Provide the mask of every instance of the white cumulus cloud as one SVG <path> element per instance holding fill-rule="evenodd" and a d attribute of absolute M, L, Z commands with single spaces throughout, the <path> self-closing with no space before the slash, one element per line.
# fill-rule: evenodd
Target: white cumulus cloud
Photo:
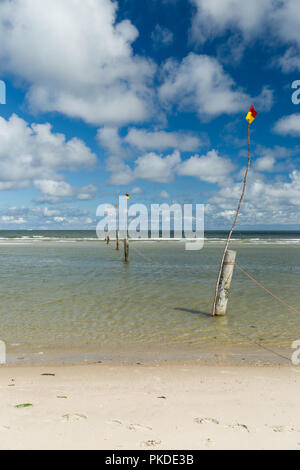
<path fill-rule="evenodd" d="M 22 217 L 16 218 L 12 216 L 2 216 L 2 218 L 1 219 L 4 224 L 18 225 L 22 225 L 26 223 L 26 220 Z"/>
<path fill-rule="evenodd" d="M 182 111 L 193 111 L 198 113 L 199 117 L 208 120 L 223 114 L 231 114 L 243 111 L 250 105 L 253 100 L 250 96 L 237 86 L 234 81 L 225 71 L 223 67 L 216 58 L 205 55 L 199 55 L 191 53 L 180 63 L 171 59 L 166 62 L 163 70 L 164 82 L 160 88 L 159 93 L 160 98 L 163 104 L 167 106 L 176 106 Z M 269 110 L 272 105 L 273 98 L 271 90 L 265 87 L 255 101 L 259 109 Z"/>
<path fill-rule="evenodd" d="M 184 152 L 189 152 L 196 151 L 202 144 L 201 139 L 197 136 L 191 133 L 158 131 L 148 131 L 150 130 L 131 128 L 124 140 L 129 144 L 142 150 L 153 150 L 162 151 L 174 148 Z"/>
<path fill-rule="evenodd" d="M 261 171 L 273 171 L 274 169 L 275 162 L 275 158 L 271 156 L 265 156 L 256 160 L 255 165 L 256 170 Z"/>
<path fill-rule="evenodd" d="M 278 63 L 286 73 L 296 69 L 300 70 L 300 62 L 299 58 L 300 48 L 300 12 L 298 0 L 253 0 L 249 1 L 231 0 L 190 0 L 195 8 L 191 31 L 192 40 L 199 45 L 204 43 L 208 40 L 225 35 L 229 30 L 231 33 L 227 44 L 232 51 L 236 50 L 240 57 L 248 44 L 259 38 L 274 43 L 276 41 L 286 45 L 287 49 L 283 56 L 278 59 Z"/>
<path fill-rule="evenodd" d="M 178 173 L 179 175 L 196 177 L 201 180 L 206 182 L 223 184 L 228 178 L 231 173 L 234 169 L 234 166 L 230 160 L 224 157 L 220 157 L 215 150 L 211 150 L 205 155 L 201 156 L 195 155 L 190 158 L 182 163 L 178 169 Z"/>
<path fill-rule="evenodd" d="M 296 137 L 300 135 L 300 113 L 296 113 L 291 115 L 282 117 L 275 125 L 273 130 L 278 134 L 283 135 L 289 135 L 294 136 Z"/>
<path fill-rule="evenodd" d="M 222 35 L 226 29 L 238 29 L 248 38 L 261 33 L 262 29 L 262 24 L 264 24 L 267 16 L 275 6 L 276 0 L 251 0 L 251 2 L 242 2 L 239 0 L 190 0 L 196 8 L 196 14 L 193 19 L 192 35 L 195 42 L 202 43 L 211 38 Z"/>
<path fill-rule="evenodd" d="M 241 211 L 239 225 L 252 224 L 250 225 L 261 224 L 265 225 L 272 224 L 280 225 L 289 224 L 299 224 L 300 192 L 300 172 L 295 170 L 290 173 L 287 179 L 282 177 L 279 181 L 266 181 L 263 175 L 251 170 L 247 186 L 246 196 Z M 232 221 L 242 190 L 242 182 L 238 182 L 221 188 L 209 201 L 210 207 L 210 217 L 216 220 L 220 217 Z"/>
<path fill-rule="evenodd" d="M 179 151 L 174 151 L 174 153 L 164 157 L 153 152 L 146 154 L 135 161 L 135 168 L 133 173 L 134 179 L 142 179 L 164 183 L 170 182 L 174 179 L 175 171 L 177 166 L 181 161 L 181 159 Z"/>
<path fill-rule="evenodd" d="M 159 198 L 164 199 L 170 199 L 171 196 L 170 195 L 166 190 L 162 190 L 160 194 L 158 196 Z"/>
<path fill-rule="evenodd" d="M 57 173 L 62 170 L 75 171 L 84 168 L 92 167 L 97 161 L 96 155 L 86 146 L 84 142 L 77 138 L 69 140 L 62 134 L 54 133 L 50 124 L 29 124 L 18 116 L 14 114 L 7 120 L 0 116 L 0 189 L 11 189 L 29 186 L 33 180 L 47 179 L 52 180 L 61 179 L 61 175 Z"/>
<path fill-rule="evenodd" d="M 57 198 L 66 198 L 70 197 L 74 198 L 78 200 L 90 200 L 95 197 L 97 192 L 97 188 L 93 185 L 91 185 L 79 188 L 73 187 L 69 184 L 63 181 L 47 180 L 35 180 L 34 184 L 40 191 L 43 194 L 50 198 L 54 198 L 54 202 L 58 202 Z"/>
<path fill-rule="evenodd" d="M 119 159 L 109 158 L 110 165 L 108 169 L 112 172 L 111 183 L 117 185 L 126 185 L 136 180 L 146 180 L 161 183 L 170 183 L 178 176 L 187 176 L 194 177 L 206 182 L 223 185 L 227 183 L 232 178 L 235 167 L 229 158 L 219 156 L 218 151 L 212 150 L 201 156 L 195 155 L 183 161 L 179 151 L 175 150 L 172 154 L 166 155 L 150 152 L 145 154 L 138 158 L 130 165 Z"/>
<path fill-rule="evenodd" d="M 26 83 L 29 87 L 27 98 L 32 108 L 38 111 L 57 111 L 71 117 L 80 118 L 91 124 L 123 124 L 146 121 L 153 113 L 151 83 L 156 68 L 150 60 L 134 55 L 132 45 L 138 36 L 138 31 L 129 20 L 116 22 L 117 3 L 111 0 L 42 0 L 1 0 L 0 5 L 0 52 L 1 68 Z"/>

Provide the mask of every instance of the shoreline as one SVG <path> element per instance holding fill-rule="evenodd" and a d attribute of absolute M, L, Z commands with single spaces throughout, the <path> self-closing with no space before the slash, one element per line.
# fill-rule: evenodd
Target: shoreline
<path fill-rule="evenodd" d="M 0 246 L 37 246 L 44 247 L 42 246 L 65 245 L 88 245 L 86 246 L 97 245 L 106 247 L 106 241 L 101 239 L 93 238 L 89 239 L 73 238 L 66 238 L 40 239 L 26 238 L 24 239 L 12 239 L 0 240 Z M 253 247 L 254 246 L 294 246 L 299 247 L 300 243 L 300 238 L 298 239 L 251 239 L 231 239 L 231 246 Z M 195 239 L 154 239 L 148 238 L 150 239 L 130 239 L 130 243 L 147 245 L 156 244 L 172 244 L 180 246 Z M 203 249 L 207 246 L 224 246 L 225 239 L 216 240 L 208 238 L 204 238 L 204 245 Z M 115 239 L 111 239 L 110 248 L 115 241 Z"/>
<path fill-rule="evenodd" d="M 77 449 L 151 450 L 240 449 L 300 449 L 300 424 L 299 401 L 300 369 L 292 366 L 229 366 L 192 364 L 185 361 L 181 363 L 137 364 L 119 364 L 32 366 L 0 366 L 0 387 L 2 401 L 0 423 L 0 449 L 50 450 Z"/>
<path fill-rule="evenodd" d="M 173 364 L 187 362 L 192 364 L 209 365 L 217 364 L 222 366 L 249 365 L 291 365 L 291 358 L 293 350 L 289 348 L 279 348 L 272 345 L 266 346 L 258 343 L 254 343 L 245 347 L 220 345 L 214 348 L 212 346 L 199 349 L 195 348 L 181 348 L 180 352 L 177 348 L 142 350 L 138 349 L 118 350 L 92 350 L 86 351 L 69 349 L 52 351 L 37 351 L 24 352 L 24 348 L 12 353 L 7 351 L 7 360 L 5 365 L 8 367 L 12 366 L 67 365 L 80 365 L 100 363 L 108 363 L 117 365 L 126 364 L 133 364 L 139 362 L 146 364 Z"/>

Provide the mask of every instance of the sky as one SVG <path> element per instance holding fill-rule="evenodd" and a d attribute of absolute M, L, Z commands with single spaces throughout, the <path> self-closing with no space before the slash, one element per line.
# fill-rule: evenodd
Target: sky
<path fill-rule="evenodd" d="M 300 42 L 300 6 L 298 0 L 253 0 L 247 3 L 236 0 L 84 0 L 1 0 L 0 5 L 0 78 L 6 86 L 6 104 L 0 104 L 0 230 L 23 229 L 96 229 L 98 204 L 117 203 L 119 195 L 131 194 L 131 203 L 159 204 L 186 203 L 205 204 L 205 229 L 226 229 L 231 225 L 240 194 L 247 158 L 247 124 L 245 117 L 251 105 L 255 105 L 258 115 L 251 127 L 252 166 L 239 224 L 239 229 L 300 229 L 300 157 L 299 148 L 300 126 Z"/>

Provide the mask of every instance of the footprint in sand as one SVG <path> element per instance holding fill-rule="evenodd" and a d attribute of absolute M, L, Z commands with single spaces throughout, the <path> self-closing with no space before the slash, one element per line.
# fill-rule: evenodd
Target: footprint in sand
<path fill-rule="evenodd" d="M 134 431 L 152 431 L 152 428 L 149 426 L 145 426 L 138 424 L 130 424 L 128 428 L 129 430 Z"/>
<path fill-rule="evenodd" d="M 159 440 L 149 440 L 144 442 L 141 444 L 147 447 L 153 447 L 161 445 L 162 442 Z"/>
<path fill-rule="evenodd" d="M 108 423 L 111 424 L 117 424 L 117 425 L 126 427 L 131 431 L 152 431 L 152 429 L 150 426 L 137 424 L 131 424 L 127 426 L 127 425 L 120 420 L 116 419 L 113 420 Z"/>
<path fill-rule="evenodd" d="M 6 431 L 10 430 L 10 427 L 8 426 L 0 425 L 0 431 Z"/>
<path fill-rule="evenodd" d="M 217 419 L 211 418 L 194 418 L 194 422 L 198 424 L 210 424 L 219 425 L 220 423 Z"/>
<path fill-rule="evenodd" d="M 213 418 L 195 418 L 194 421 L 195 423 L 203 425 L 207 424 L 220 425 L 220 423 L 217 419 Z M 226 425 L 226 428 L 235 429 L 243 431 L 250 432 L 248 427 L 245 425 L 243 424 L 238 423 L 234 424 Z"/>
<path fill-rule="evenodd" d="M 226 427 L 231 429 L 235 429 L 243 431 L 250 433 L 250 432 L 249 428 L 245 425 L 243 424 L 237 423 L 235 424 L 227 425 Z"/>
<path fill-rule="evenodd" d="M 275 426 L 271 426 L 272 431 L 277 433 L 288 432 L 300 432 L 300 430 L 294 428 L 289 426 L 279 425 L 273 425 Z"/>
<path fill-rule="evenodd" d="M 74 413 L 76 414 L 67 414 L 63 416 L 62 415 L 63 421 L 68 422 L 74 422 L 84 420 L 88 419 L 86 418 L 88 417 L 82 414 L 78 414 Z"/>
<path fill-rule="evenodd" d="M 114 424 L 123 425 L 122 421 L 115 419 L 111 421 L 110 420 L 109 424 Z"/>

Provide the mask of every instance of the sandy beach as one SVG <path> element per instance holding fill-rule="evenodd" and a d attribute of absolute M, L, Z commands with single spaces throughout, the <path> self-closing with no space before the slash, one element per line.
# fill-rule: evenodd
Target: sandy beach
<path fill-rule="evenodd" d="M 1 411 L 0 418 L 0 449 L 111 449 L 120 450 L 143 449 L 148 450 L 193 449 L 300 449 L 300 408 L 299 401 L 300 369 L 292 366 L 248 366 L 210 366 L 197 363 L 182 362 L 177 363 L 127 364 L 109 364 L 37 366 L 0 366 Z M 26 404 L 33 406 L 21 407 Z"/>
<path fill-rule="evenodd" d="M 300 1 L 178 0 L 143 1 L 139 0 L 0 0 L 0 351 L 0 450 L 103 450 L 106 454 L 135 455 L 138 451 L 167 452 L 211 450 L 300 450 L 300 144 Z M 153 464 L 200 464 L 200 461 L 157 462 Z M 132 465 L 120 457 L 119 465 Z"/>

